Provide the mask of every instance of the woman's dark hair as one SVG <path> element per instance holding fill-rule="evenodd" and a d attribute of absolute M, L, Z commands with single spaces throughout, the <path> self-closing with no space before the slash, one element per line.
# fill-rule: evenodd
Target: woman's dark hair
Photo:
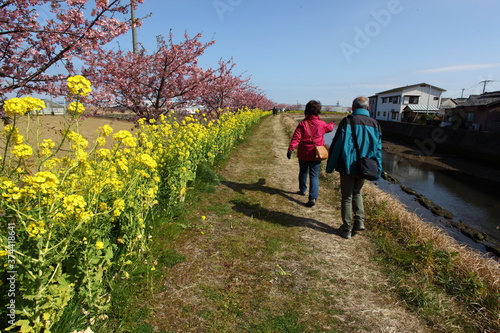
<path fill-rule="evenodd" d="M 321 111 L 322 106 L 320 102 L 315 100 L 310 100 L 306 105 L 304 113 L 306 115 L 319 115 Z"/>

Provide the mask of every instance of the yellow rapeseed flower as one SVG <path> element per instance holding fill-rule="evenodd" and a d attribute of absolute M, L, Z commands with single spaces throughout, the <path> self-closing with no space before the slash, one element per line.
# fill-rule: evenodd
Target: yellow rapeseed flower
<path fill-rule="evenodd" d="M 122 142 L 123 144 L 129 147 L 134 148 L 137 146 L 137 139 L 134 137 L 127 137 L 122 140 Z"/>
<path fill-rule="evenodd" d="M 123 211 L 125 208 L 125 202 L 123 199 L 119 198 L 115 200 L 113 204 L 115 210 L 114 211 L 113 215 L 116 216 L 120 216 Z"/>
<path fill-rule="evenodd" d="M 32 156 L 33 154 L 33 150 L 29 145 L 25 144 L 17 144 L 19 145 L 15 145 L 12 151 L 13 154 L 17 157 L 22 159 L 26 159 Z"/>
<path fill-rule="evenodd" d="M 79 147 L 83 148 L 87 148 L 88 144 L 88 140 L 87 140 L 80 134 L 70 130 L 69 129 L 66 133 L 66 136 Z M 73 148 L 74 149 L 75 149 L 74 145 Z"/>
<path fill-rule="evenodd" d="M 48 171 L 42 171 L 33 175 L 29 175 L 23 178 L 23 180 L 26 185 L 25 190 L 29 190 L 32 189 L 36 191 L 40 191 L 42 193 L 47 193 L 51 190 L 57 188 L 58 184 L 59 184 L 59 180 L 56 175 Z"/>
<path fill-rule="evenodd" d="M 101 241 L 97 241 L 95 244 L 96 248 L 99 249 L 103 249 L 104 247 L 104 243 Z"/>
<path fill-rule="evenodd" d="M 23 100 L 26 106 L 28 112 L 29 111 L 39 111 L 45 108 L 46 108 L 45 102 L 37 98 L 29 97 L 31 96 L 27 96 L 23 98 Z"/>
<path fill-rule="evenodd" d="M 8 116 L 21 115 L 21 116 L 25 114 L 28 110 L 27 111 L 27 106 L 24 100 L 20 98 L 15 97 L 5 101 L 3 105 L 3 108 L 5 112 Z"/>
<path fill-rule="evenodd" d="M 45 156 L 47 157 L 52 155 L 51 149 L 55 147 L 55 143 L 50 139 L 44 139 L 42 143 L 39 144 L 40 148 L 41 148 L 40 155 Z"/>
<path fill-rule="evenodd" d="M 67 110 L 69 114 L 77 115 L 78 114 L 82 114 L 85 110 L 85 108 L 82 103 L 75 101 L 76 102 L 72 102 L 68 105 Z"/>
<path fill-rule="evenodd" d="M 85 201 L 84 197 L 80 195 L 72 194 L 74 195 L 69 195 L 64 197 L 63 201 L 63 205 L 68 212 L 75 214 L 80 214 L 84 209 L 87 204 Z"/>
<path fill-rule="evenodd" d="M 106 144 L 106 138 L 104 137 L 98 137 L 96 140 L 97 145 L 102 147 L 103 146 Z"/>
<path fill-rule="evenodd" d="M 107 124 L 99 128 L 100 132 L 103 137 L 106 137 L 113 133 L 113 128 Z"/>
<path fill-rule="evenodd" d="M 28 232 L 29 237 L 31 237 L 42 238 L 40 237 L 48 231 L 45 228 L 45 222 L 43 221 L 35 221 L 37 222 L 32 222 L 26 226 L 26 232 Z"/>
<path fill-rule="evenodd" d="M 98 150 L 97 151 L 96 153 L 98 157 L 103 159 L 107 159 L 111 158 L 111 151 L 108 149 L 102 148 Z"/>
<path fill-rule="evenodd" d="M 124 141 L 122 140 L 129 137 L 132 137 L 132 135 L 129 131 L 123 130 L 121 130 L 119 131 L 113 135 L 113 139 L 120 141 Z"/>
<path fill-rule="evenodd" d="M 157 166 L 157 164 L 155 160 L 149 155 L 144 153 L 137 156 L 136 159 L 139 162 L 152 169 L 156 168 Z"/>
<path fill-rule="evenodd" d="M 67 79 L 67 85 L 70 92 L 75 95 L 87 96 L 92 90 L 91 89 L 91 82 L 89 81 L 84 77 L 80 75 L 76 75 Z"/>

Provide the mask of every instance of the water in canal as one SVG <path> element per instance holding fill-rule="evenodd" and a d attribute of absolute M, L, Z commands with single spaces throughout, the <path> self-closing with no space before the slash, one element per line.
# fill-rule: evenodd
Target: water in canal
<path fill-rule="evenodd" d="M 383 179 L 374 183 L 384 191 L 394 194 L 409 210 L 413 211 L 425 220 L 444 226 L 442 217 L 437 217 L 418 203 L 413 196 L 402 191 L 400 185 L 408 187 L 427 198 L 436 204 L 454 214 L 453 221 L 458 222 L 462 221 L 500 241 L 500 200 L 499 191 L 492 193 L 484 189 L 478 184 L 451 176 L 444 170 L 440 170 L 428 165 L 416 162 L 394 154 L 384 152 L 383 159 L 383 170 L 400 181 L 400 184 L 393 184 Z M 447 231 L 455 238 L 462 242 L 466 243 L 470 246 L 483 251 L 484 247 L 466 237 L 456 230 L 448 228 Z M 325 143 L 330 144 L 334 133 L 328 133 L 325 137 Z"/>

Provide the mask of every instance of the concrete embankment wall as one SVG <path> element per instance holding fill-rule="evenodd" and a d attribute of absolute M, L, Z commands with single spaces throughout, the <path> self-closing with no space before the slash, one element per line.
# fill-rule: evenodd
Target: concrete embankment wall
<path fill-rule="evenodd" d="M 430 155 L 434 153 L 436 149 L 449 151 L 457 154 L 485 161 L 500 161 L 500 133 L 494 133 L 464 130 L 465 129 L 455 129 L 451 127 L 441 127 L 384 121 L 379 121 L 384 138 L 393 137 L 407 141 L 417 145 L 424 155 Z"/>

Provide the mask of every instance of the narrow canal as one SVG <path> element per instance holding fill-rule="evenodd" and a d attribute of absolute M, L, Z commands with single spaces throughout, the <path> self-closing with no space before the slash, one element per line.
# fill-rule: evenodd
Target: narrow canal
<path fill-rule="evenodd" d="M 448 172 L 426 164 L 416 162 L 384 151 L 383 156 L 383 170 L 398 180 L 400 184 L 395 184 L 383 179 L 374 183 L 381 189 L 396 196 L 409 210 L 414 212 L 426 221 L 434 223 L 446 229 L 449 234 L 456 239 L 483 252 L 487 252 L 485 246 L 474 241 L 452 226 L 452 222 L 462 222 L 500 242 L 500 196 L 498 191 L 494 192 L 488 191 L 481 184 L 472 182 L 468 179 L 462 179 L 450 176 Z M 408 187 L 430 200 L 437 205 L 452 213 L 454 217 L 450 219 L 446 219 L 440 216 L 436 216 L 429 210 L 425 208 L 417 201 L 415 196 L 402 191 L 401 185 Z M 335 132 L 325 134 L 325 143 L 330 144 Z"/>

